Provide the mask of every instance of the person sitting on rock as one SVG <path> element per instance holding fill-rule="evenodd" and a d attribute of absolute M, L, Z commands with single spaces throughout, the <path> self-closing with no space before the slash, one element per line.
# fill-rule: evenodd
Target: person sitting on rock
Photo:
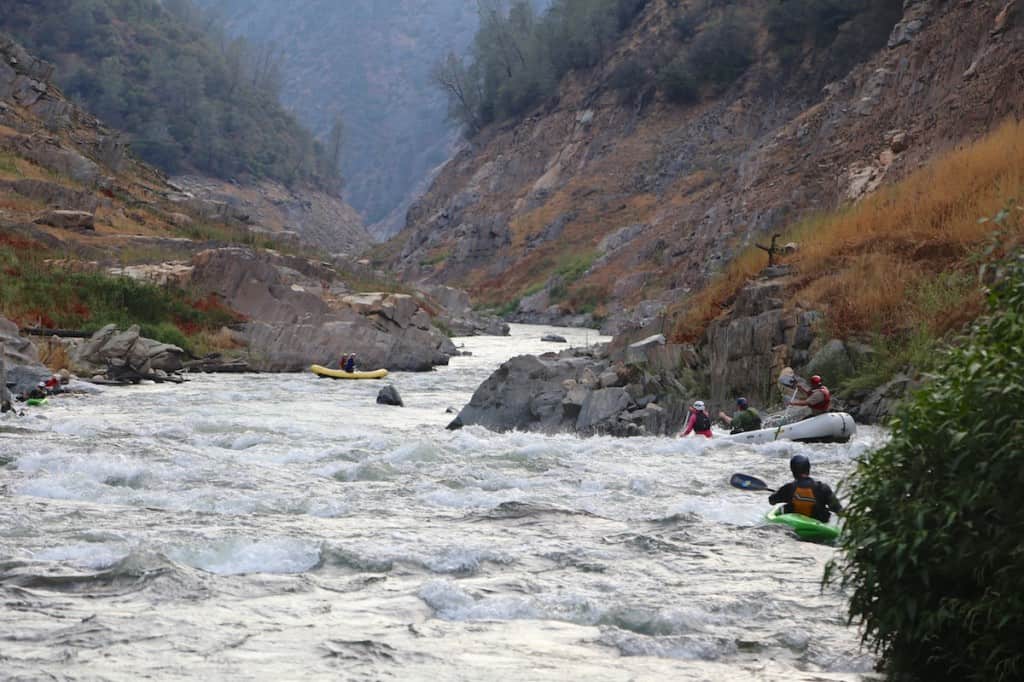
<path fill-rule="evenodd" d="M 810 389 L 807 389 L 797 383 L 796 389 L 806 397 L 801 400 L 794 400 L 790 402 L 790 406 L 805 406 L 810 408 L 812 417 L 829 412 L 830 407 L 831 397 L 829 389 L 823 384 L 822 379 L 819 375 L 815 375 L 810 378 Z"/>
<path fill-rule="evenodd" d="M 346 363 L 344 369 L 346 372 L 351 373 L 355 371 L 356 359 L 356 353 L 351 353 L 353 354 L 349 355 Z"/>
<path fill-rule="evenodd" d="M 699 400 L 694 402 L 693 406 L 689 408 L 689 414 L 684 432 L 680 435 L 683 437 L 689 435 L 691 431 L 707 438 L 712 438 L 711 425 L 711 419 L 706 409 L 705 403 Z"/>
<path fill-rule="evenodd" d="M 731 416 L 727 415 L 724 411 L 720 411 L 719 416 L 722 421 L 727 425 L 732 427 L 730 434 L 735 434 L 744 432 L 757 430 L 762 428 L 762 420 L 758 412 L 753 408 L 749 407 L 747 399 L 743 397 L 739 397 L 736 402 L 738 410 Z"/>

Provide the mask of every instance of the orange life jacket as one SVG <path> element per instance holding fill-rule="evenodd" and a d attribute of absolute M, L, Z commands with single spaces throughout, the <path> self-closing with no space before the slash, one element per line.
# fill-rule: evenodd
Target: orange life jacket
<path fill-rule="evenodd" d="M 813 479 L 804 478 L 796 482 L 793 493 L 791 504 L 794 513 L 796 513 L 813 518 L 817 501 Z M 800 485 L 806 482 L 807 485 Z"/>

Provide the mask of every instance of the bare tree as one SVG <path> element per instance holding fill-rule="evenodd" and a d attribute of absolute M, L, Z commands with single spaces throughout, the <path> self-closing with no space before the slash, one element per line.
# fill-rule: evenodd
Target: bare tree
<path fill-rule="evenodd" d="M 478 86 L 471 77 L 461 58 L 450 51 L 432 70 L 431 75 L 432 81 L 447 94 L 449 101 L 449 110 L 452 117 L 466 125 L 471 134 L 478 132 L 481 126 L 477 110 L 480 99 L 478 91 Z"/>

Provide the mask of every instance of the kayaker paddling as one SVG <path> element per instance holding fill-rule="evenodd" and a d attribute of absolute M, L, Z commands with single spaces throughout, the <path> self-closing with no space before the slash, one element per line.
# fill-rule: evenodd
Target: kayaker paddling
<path fill-rule="evenodd" d="M 795 480 L 785 484 L 769 497 L 769 504 L 785 503 L 784 512 L 800 514 L 827 523 L 832 513 L 842 514 L 842 506 L 832 489 L 827 484 L 810 478 L 811 465 L 808 457 L 801 455 L 794 455 L 789 462 Z"/>

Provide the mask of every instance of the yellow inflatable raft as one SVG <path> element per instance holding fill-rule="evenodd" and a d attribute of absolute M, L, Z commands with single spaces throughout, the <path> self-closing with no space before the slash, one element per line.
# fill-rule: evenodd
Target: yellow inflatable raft
<path fill-rule="evenodd" d="M 342 370 L 332 369 L 315 364 L 310 367 L 310 371 L 322 377 L 327 377 L 337 379 L 379 379 L 388 376 L 388 370 L 383 368 L 371 371 L 363 371 L 347 372 Z"/>

